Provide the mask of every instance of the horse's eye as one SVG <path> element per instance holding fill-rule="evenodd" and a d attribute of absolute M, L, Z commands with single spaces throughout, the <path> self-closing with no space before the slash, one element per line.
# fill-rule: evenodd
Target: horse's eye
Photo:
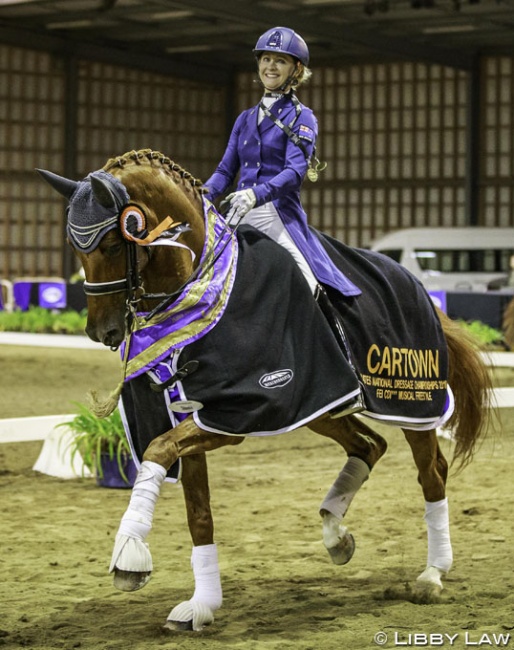
<path fill-rule="evenodd" d="M 124 247 L 122 243 L 120 242 L 116 242 L 107 246 L 103 251 L 106 256 L 113 257 L 119 256 L 123 251 Z"/>

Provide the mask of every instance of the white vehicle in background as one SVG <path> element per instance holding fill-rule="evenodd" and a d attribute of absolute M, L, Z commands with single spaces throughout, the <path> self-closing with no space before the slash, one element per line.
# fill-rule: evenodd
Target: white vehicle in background
<path fill-rule="evenodd" d="M 511 264 L 514 259 L 514 228 L 490 227 L 448 227 L 446 228 L 412 228 L 393 232 L 372 243 L 371 250 L 380 252 L 394 259 L 412 272 L 429 291 L 486 291 L 506 284 L 510 273 L 514 273 Z"/>

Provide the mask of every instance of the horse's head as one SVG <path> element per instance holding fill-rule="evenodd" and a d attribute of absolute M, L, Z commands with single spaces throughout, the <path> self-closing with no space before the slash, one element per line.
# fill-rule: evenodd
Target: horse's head
<path fill-rule="evenodd" d="M 67 215 L 67 229 L 68 241 L 83 266 L 85 277 L 84 289 L 87 295 L 88 313 L 86 332 L 90 338 L 111 347 L 118 347 L 126 334 L 127 316 L 131 308 L 146 311 L 155 306 L 163 295 L 172 293 L 190 276 L 199 260 L 204 242 L 204 226 L 200 182 L 163 155 L 145 149 L 109 160 L 102 169 L 91 173 L 81 181 L 73 181 L 44 170 L 38 170 L 45 180 L 69 200 Z"/>

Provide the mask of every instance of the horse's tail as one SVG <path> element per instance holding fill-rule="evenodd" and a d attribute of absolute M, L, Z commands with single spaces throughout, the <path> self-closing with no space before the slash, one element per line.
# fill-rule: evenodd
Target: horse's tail
<path fill-rule="evenodd" d="M 448 423 L 452 431 L 455 444 L 453 462 L 457 461 L 459 470 L 467 465 L 472 459 L 476 444 L 485 434 L 491 423 L 491 410 L 492 378 L 489 370 L 482 359 L 475 341 L 458 322 L 452 320 L 438 309 L 438 314 L 441 322 L 448 347 L 449 355 L 449 384 L 453 392 L 455 400 L 455 410 Z"/>

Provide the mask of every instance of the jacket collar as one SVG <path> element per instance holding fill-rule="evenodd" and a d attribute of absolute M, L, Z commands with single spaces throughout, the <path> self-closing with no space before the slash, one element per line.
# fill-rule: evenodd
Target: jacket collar
<path fill-rule="evenodd" d="M 271 113 L 286 124 L 290 124 L 294 117 L 295 112 L 295 108 L 291 100 L 290 95 L 284 95 L 282 98 L 278 99 L 269 109 Z M 274 122 L 269 118 L 265 116 L 261 123 L 257 127 L 259 132 L 262 134 L 273 128 L 276 128 Z M 259 104 L 254 109 L 254 113 L 255 121 L 258 121 Z"/>

